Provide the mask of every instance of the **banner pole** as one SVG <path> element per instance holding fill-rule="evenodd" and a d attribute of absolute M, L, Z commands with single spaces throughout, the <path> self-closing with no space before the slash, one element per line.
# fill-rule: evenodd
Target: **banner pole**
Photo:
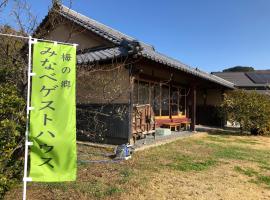
<path fill-rule="evenodd" d="M 31 69 L 31 64 L 32 46 L 32 38 L 33 37 L 29 36 L 28 43 L 29 46 L 28 51 L 28 73 L 27 92 L 27 106 L 26 123 L 25 142 L 25 153 L 24 164 L 24 168 L 23 187 L 23 200 L 26 200 L 26 196 L 27 184 L 28 181 L 31 181 L 31 178 L 28 178 L 27 175 L 28 157 L 28 150 L 29 150 L 28 146 L 32 143 L 28 141 L 29 131 L 29 114 L 31 109 L 30 104 L 30 96 L 31 78 L 31 74 L 32 76 Z"/>

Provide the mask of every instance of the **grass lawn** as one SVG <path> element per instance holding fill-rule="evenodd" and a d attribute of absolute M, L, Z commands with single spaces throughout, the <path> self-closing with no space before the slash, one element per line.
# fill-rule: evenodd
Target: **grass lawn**
<path fill-rule="evenodd" d="M 78 165 L 78 178 L 76 182 L 68 183 L 47 184 L 39 183 L 30 183 L 28 189 L 28 199 L 117 199 L 187 199 L 209 199 L 213 200 L 230 199 L 256 200 L 265 199 L 270 199 L 270 138 L 266 137 L 237 136 L 213 134 L 198 134 L 191 137 L 179 140 L 168 144 L 137 152 L 133 156 L 131 160 L 120 162 L 122 163 L 82 163 Z M 92 160 L 105 159 L 99 154 L 111 152 L 109 150 L 80 145 L 79 144 L 78 149 L 79 160 Z M 22 185 L 17 185 L 6 195 L 5 199 L 21 199 Z"/>

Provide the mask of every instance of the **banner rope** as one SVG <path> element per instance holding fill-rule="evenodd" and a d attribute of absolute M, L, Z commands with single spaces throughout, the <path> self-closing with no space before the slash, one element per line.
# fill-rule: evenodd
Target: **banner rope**
<path fill-rule="evenodd" d="M 10 34 L 0 33 L 0 36 L 14 37 L 24 39 L 29 39 L 31 37 L 31 39 L 33 39 L 35 41 L 42 41 L 54 43 L 58 44 L 62 44 L 71 45 L 77 46 L 79 45 L 75 43 L 71 43 L 56 41 L 45 39 L 36 38 L 30 36 L 26 36 L 18 35 Z"/>

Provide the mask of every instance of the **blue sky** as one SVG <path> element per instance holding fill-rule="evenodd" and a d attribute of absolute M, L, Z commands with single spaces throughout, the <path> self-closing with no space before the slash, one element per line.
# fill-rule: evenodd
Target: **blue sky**
<path fill-rule="evenodd" d="M 112 27 L 147 43 L 154 45 L 156 50 L 175 58 L 187 64 L 209 72 L 214 71 L 219 71 L 225 68 L 239 65 L 252 66 L 258 69 L 270 69 L 270 0 L 161 0 L 73 0 L 72 9 Z M 50 5 L 51 0 L 28 0 L 32 7 L 33 13 L 38 16 L 39 22 L 45 16 Z M 1 23 L 6 22 L 12 24 L 14 23 L 12 19 L 8 14 L 11 8 L 10 4 L 1 17 Z M 70 1 L 62 1 L 66 4 Z"/>

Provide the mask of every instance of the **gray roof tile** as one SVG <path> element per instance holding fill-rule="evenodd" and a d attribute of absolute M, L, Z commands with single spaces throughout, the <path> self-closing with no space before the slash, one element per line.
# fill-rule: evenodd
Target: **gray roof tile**
<path fill-rule="evenodd" d="M 266 86 L 266 84 L 258 83 L 253 82 L 247 74 L 246 72 L 212 72 L 212 74 L 217 76 L 221 78 L 231 82 L 235 84 L 236 86 L 241 87 L 259 87 Z M 254 72 L 248 72 L 251 73 L 256 73 L 256 71 Z"/>
<path fill-rule="evenodd" d="M 83 64 L 92 63 L 98 61 L 103 61 L 110 60 L 116 58 L 124 57 L 128 55 L 128 53 L 126 49 L 122 47 L 115 47 L 108 49 L 104 49 L 93 51 L 88 52 L 84 53 L 79 53 L 77 56 L 77 63 L 79 64 Z"/>
<path fill-rule="evenodd" d="M 145 57 L 160 63 L 178 69 L 187 73 L 192 74 L 201 78 L 206 79 L 213 82 L 220 84 L 227 87 L 231 88 L 235 87 L 233 83 L 216 76 L 200 70 L 196 68 L 196 69 L 193 68 L 185 64 L 184 64 L 177 60 L 169 57 L 156 51 L 151 50 L 147 49 L 144 49 L 141 53 L 141 55 Z"/>

